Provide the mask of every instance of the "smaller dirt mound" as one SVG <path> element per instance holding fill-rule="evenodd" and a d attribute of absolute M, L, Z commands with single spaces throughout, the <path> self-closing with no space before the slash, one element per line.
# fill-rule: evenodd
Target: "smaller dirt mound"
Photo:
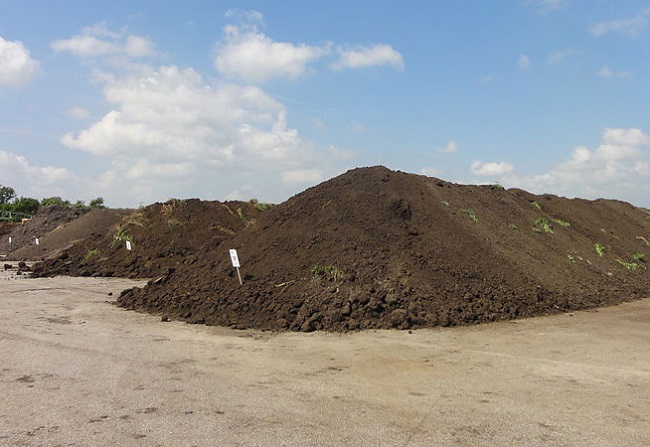
<path fill-rule="evenodd" d="M 216 244 L 252 224 L 265 207 L 255 202 L 227 202 L 173 199 L 164 203 L 156 203 L 127 214 L 106 231 L 98 231 L 64 251 L 57 257 L 35 265 L 33 277 L 58 275 L 145 278 L 155 277 L 191 257 L 206 243 Z M 127 241 L 131 248 L 127 249 Z"/>
<path fill-rule="evenodd" d="M 11 232 L 4 235 L 0 241 L 0 253 L 5 254 L 8 259 L 25 260 L 37 260 L 47 258 L 53 250 L 60 249 L 64 247 L 52 247 L 52 251 L 44 245 L 40 248 L 40 242 L 45 240 L 47 234 L 59 227 L 80 217 L 89 211 L 86 209 L 75 209 L 67 207 L 57 206 L 43 207 L 28 221 L 22 224 L 12 224 L 13 227 Z M 35 245 L 37 237 L 39 241 L 39 246 Z M 11 244 L 9 241 L 9 235 L 11 238 Z"/>

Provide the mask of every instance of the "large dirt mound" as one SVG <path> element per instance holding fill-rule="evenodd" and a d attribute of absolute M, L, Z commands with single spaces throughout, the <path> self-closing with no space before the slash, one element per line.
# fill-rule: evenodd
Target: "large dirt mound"
<path fill-rule="evenodd" d="M 414 327 L 466 324 L 583 309 L 648 296 L 650 278 L 645 261 L 650 254 L 650 214 L 623 202 L 572 200 L 549 195 L 535 196 L 520 190 L 505 190 L 497 186 L 466 186 L 376 167 L 357 169 L 301 193 L 259 217 L 257 224 L 225 240 L 204 238 L 203 248 L 142 288 L 127 289 L 118 300 L 118 305 L 197 323 L 279 330 L 350 330 L 367 328 Z M 240 286 L 227 254 L 230 248 L 238 249 L 245 284 Z"/>
<path fill-rule="evenodd" d="M 21 260 L 38 260 L 46 258 L 69 245 L 69 241 L 62 241 L 55 238 L 49 239 L 49 233 L 62 227 L 88 213 L 88 209 L 80 209 L 61 206 L 51 206 L 42 208 L 29 220 L 23 223 L 7 224 L 5 234 L 0 240 L 0 253 L 4 254 L 8 259 Z M 39 239 L 39 245 L 36 245 L 35 239 Z M 11 243 L 8 241 L 11 236 Z"/>
<path fill-rule="evenodd" d="M 164 203 L 156 203 L 126 214 L 102 231 L 97 231 L 68 248 L 59 255 L 33 266 L 34 277 L 59 275 L 82 276 L 114 276 L 138 278 L 149 278 L 158 275 L 188 258 L 207 242 L 217 244 L 253 222 L 261 212 L 259 204 L 248 202 L 234 202 L 201 201 L 197 199 L 183 200 L 172 199 Z M 130 242 L 131 250 L 126 249 L 126 241 Z"/>

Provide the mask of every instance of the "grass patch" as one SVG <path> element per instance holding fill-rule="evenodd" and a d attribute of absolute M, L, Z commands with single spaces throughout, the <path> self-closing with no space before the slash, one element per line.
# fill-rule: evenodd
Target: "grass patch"
<path fill-rule="evenodd" d="M 87 252 L 84 257 L 84 261 L 87 261 L 92 258 L 100 255 L 101 253 L 102 252 L 98 249 L 92 249 Z"/>
<path fill-rule="evenodd" d="M 471 220 L 474 222 L 478 222 L 479 220 L 475 213 L 472 209 L 463 209 L 462 212 L 466 213 L 470 219 Z"/>
<path fill-rule="evenodd" d="M 599 257 L 603 257 L 605 254 L 605 246 L 602 244 L 598 242 L 594 244 L 594 248 Z"/>
<path fill-rule="evenodd" d="M 557 218 L 556 219 L 552 219 L 552 221 L 563 228 L 568 228 L 572 225 L 568 222 Z"/>
<path fill-rule="evenodd" d="M 343 277 L 343 271 L 336 266 L 328 265 L 314 265 L 311 269 L 312 275 L 316 277 L 321 277 L 337 281 Z"/>
<path fill-rule="evenodd" d="M 538 232 L 554 233 L 553 228 L 550 221 L 544 217 L 540 217 L 535 220 L 534 228 L 533 226 L 533 231 Z"/>
<path fill-rule="evenodd" d="M 266 211 L 272 208 L 273 206 L 272 204 L 268 203 L 259 202 L 256 198 L 249 199 L 249 203 L 254 206 L 254 208 L 260 211 Z"/>
<path fill-rule="evenodd" d="M 637 270 L 640 266 L 638 263 L 634 262 L 627 262 L 620 259 L 617 259 L 617 262 L 622 266 L 628 270 Z"/>
<path fill-rule="evenodd" d="M 508 228 L 512 230 L 518 230 L 517 224 L 516 226 L 514 223 L 510 223 L 509 225 L 508 223 Z"/>
<path fill-rule="evenodd" d="M 541 204 L 537 201 L 533 201 L 531 205 L 539 210 L 541 210 L 542 209 Z"/>
<path fill-rule="evenodd" d="M 636 253 L 632 255 L 632 258 L 634 261 L 645 262 L 645 254 L 643 253 Z"/>

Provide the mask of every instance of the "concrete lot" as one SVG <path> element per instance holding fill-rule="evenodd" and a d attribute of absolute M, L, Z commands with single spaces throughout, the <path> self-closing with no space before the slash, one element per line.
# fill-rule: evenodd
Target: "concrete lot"
<path fill-rule="evenodd" d="M 0 446 L 526 446 L 650 446 L 650 299 L 595 311 L 471 327 L 412 331 L 375 331 L 352 334 L 277 334 L 160 322 L 161 318 L 125 311 L 110 304 L 121 290 L 135 282 L 117 279 L 61 278 L 31 280 L 0 272 Z"/>

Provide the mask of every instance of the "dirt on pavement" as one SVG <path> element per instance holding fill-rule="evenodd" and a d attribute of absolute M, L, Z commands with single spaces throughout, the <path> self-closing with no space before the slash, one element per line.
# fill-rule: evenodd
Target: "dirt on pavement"
<path fill-rule="evenodd" d="M 0 371 L 0 446 L 215 446 L 425 446 L 572 447 L 617 446 L 644 447 L 650 444 L 650 301 L 646 299 L 603 309 L 469 327 L 428 329 L 409 331 L 367 331 L 344 334 L 243 331 L 171 322 L 117 308 L 110 304 L 120 290 L 135 283 L 120 278 L 54 278 L 28 279 L 0 271 L 0 351 L 3 361 Z"/>

